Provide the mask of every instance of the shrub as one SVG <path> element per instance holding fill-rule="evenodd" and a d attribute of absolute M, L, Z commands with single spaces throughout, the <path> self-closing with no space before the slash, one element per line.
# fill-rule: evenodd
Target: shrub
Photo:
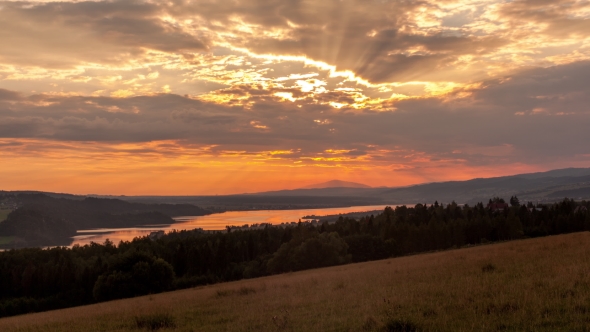
<path fill-rule="evenodd" d="M 496 266 L 490 263 L 488 263 L 482 267 L 482 272 L 484 273 L 488 273 L 492 272 L 496 270 Z"/>

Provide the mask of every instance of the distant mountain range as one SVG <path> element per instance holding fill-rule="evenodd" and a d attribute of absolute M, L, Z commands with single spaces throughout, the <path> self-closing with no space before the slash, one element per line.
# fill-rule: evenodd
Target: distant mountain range
<path fill-rule="evenodd" d="M 471 204 L 479 202 L 487 202 L 490 198 L 498 196 L 507 199 L 515 195 L 523 202 L 554 202 L 566 197 L 578 200 L 590 200 L 590 168 L 569 168 L 544 172 L 489 178 L 480 178 L 464 181 L 454 181 L 431 183 L 402 187 L 371 187 L 357 183 L 336 180 L 292 190 L 281 190 L 238 195 L 163 197 L 154 196 L 144 197 L 125 197 L 121 199 L 150 203 L 162 202 L 169 203 L 188 203 L 210 208 L 237 210 L 252 209 L 280 209 L 313 208 L 365 205 L 391 205 L 441 202 L 448 203 L 452 201 Z"/>
<path fill-rule="evenodd" d="M 554 202 L 566 197 L 578 200 L 590 200 L 590 168 L 568 168 L 551 171 L 490 178 L 480 178 L 464 181 L 453 181 L 432 183 L 403 187 L 371 187 L 359 183 L 336 180 L 292 190 L 283 190 L 234 195 L 200 196 L 97 196 L 94 197 L 115 198 L 127 201 L 145 203 L 156 203 L 193 204 L 212 211 L 235 210 L 320 208 L 350 206 L 411 204 L 440 202 L 445 203 L 455 202 L 472 204 L 479 202 L 487 202 L 490 198 L 498 196 L 507 199 L 514 195 L 518 196 L 521 202 Z M 63 194 L 45 193 L 52 197 L 81 200 L 88 196 L 78 196 Z"/>
<path fill-rule="evenodd" d="M 334 181 L 338 186 L 327 187 L 332 181 L 309 188 L 264 192 L 253 194 L 259 196 L 277 196 L 292 197 L 296 196 L 341 197 L 373 198 L 373 202 L 377 204 L 411 204 L 421 202 L 426 203 L 455 201 L 459 203 L 472 203 L 480 201 L 486 201 L 490 198 L 497 196 L 505 198 L 515 195 L 522 200 L 535 201 L 554 201 L 566 197 L 578 199 L 590 199 L 590 168 L 569 168 L 544 172 L 489 178 L 480 178 L 464 181 L 452 181 L 423 184 L 406 187 L 392 188 L 374 188 L 366 186 L 358 187 L 341 186 L 342 181 Z"/>
<path fill-rule="evenodd" d="M 337 180 L 334 180 L 330 181 L 317 184 L 306 186 L 299 189 L 311 189 L 332 188 L 370 188 L 372 187 L 359 183 L 352 182 Z"/>
<path fill-rule="evenodd" d="M 459 203 L 475 203 L 479 201 L 486 201 L 490 198 L 495 196 L 506 198 L 514 195 L 519 197 L 521 201 L 546 202 L 565 198 L 586 199 L 590 198 L 590 169 L 572 169 L 553 170 L 552 171 L 491 178 L 481 178 L 464 181 L 456 181 L 426 184 L 403 188 L 389 189 L 384 191 L 382 195 L 391 199 L 406 202 L 431 202 L 435 200 L 449 202 L 453 200 Z"/>

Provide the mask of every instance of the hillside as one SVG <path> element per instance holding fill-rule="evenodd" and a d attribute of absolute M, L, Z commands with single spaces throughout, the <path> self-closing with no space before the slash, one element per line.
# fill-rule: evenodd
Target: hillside
<path fill-rule="evenodd" d="M 4 192 L 4 196 L 9 195 L 19 207 L 7 215 L 5 220 L 0 223 L 0 238 L 5 240 L 0 243 L 0 248 L 11 248 L 70 245 L 72 241 L 71 237 L 75 235 L 77 230 L 84 229 L 101 228 L 130 227 L 149 224 L 171 224 L 176 222 L 170 217 L 188 215 L 204 215 L 211 212 L 193 205 L 183 204 L 148 204 L 132 203 L 116 199 L 109 199 L 88 197 L 84 198 L 72 196 L 53 196 L 37 193 L 20 193 L 15 195 Z"/>
<path fill-rule="evenodd" d="M 354 197 L 358 199 L 370 200 L 372 204 L 401 204 L 432 203 L 436 200 L 447 202 L 453 201 L 472 204 L 497 196 L 502 197 L 518 196 L 522 201 L 530 201 L 551 202 L 565 198 L 590 199 L 590 168 L 567 168 L 569 169 L 554 170 L 546 172 L 532 173 L 490 178 L 479 178 L 463 181 L 453 181 L 430 183 L 398 188 L 340 188 L 336 187 L 328 188 L 285 190 L 257 193 L 258 196 L 275 196 L 284 197 L 301 196 L 334 197 Z"/>
<path fill-rule="evenodd" d="M 571 200 L 539 207 L 520 205 L 513 200 L 509 208 L 498 199 L 489 209 L 480 204 L 473 206 L 452 204 L 408 207 L 384 208 L 381 213 L 356 217 L 340 216 L 333 222 L 307 222 L 248 228 L 230 228 L 222 232 L 204 232 L 198 229 L 172 232 L 156 237 L 139 237 L 114 245 L 108 241 L 81 246 L 14 250 L 0 252 L 0 317 L 76 306 L 210 284 L 338 265 L 361 262 L 487 243 L 584 231 L 590 231 L 590 203 L 577 203 Z"/>
<path fill-rule="evenodd" d="M 141 331 L 137 325 L 157 328 L 158 323 L 172 327 L 163 331 L 457 331 L 533 330 L 538 331 L 584 331 L 589 323 L 590 274 L 587 263 L 590 258 L 590 232 L 516 241 L 377 261 L 318 269 L 200 287 L 191 289 L 47 312 L 0 319 L 0 331 Z"/>
<path fill-rule="evenodd" d="M 559 172 L 555 171 L 543 173 L 526 174 L 502 177 L 474 179 L 466 181 L 455 181 L 427 184 L 404 188 L 396 188 L 383 191 L 381 195 L 395 201 L 408 202 L 429 202 L 435 199 L 443 200 L 447 202 L 452 200 L 459 202 L 472 204 L 493 196 L 508 197 L 515 195 L 524 201 L 538 201 L 545 202 L 558 200 L 566 197 L 580 199 L 586 199 L 590 196 L 566 196 L 570 191 L 582 188 L 590 188 L 590 175 L 586 174 L 585 169 L 572 169 L 572 175 L 563 175 L 568 173 L 563 170 Z"/>

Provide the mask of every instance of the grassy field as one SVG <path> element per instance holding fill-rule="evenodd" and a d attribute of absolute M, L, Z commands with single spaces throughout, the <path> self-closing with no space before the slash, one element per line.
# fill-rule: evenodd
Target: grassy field
<path fill-rule="evenodd" d="M 532 239 L 313 270 L 202 287 L 179 291 L 62 310 L 0 319 L 0 331 L 134 331 L 163 329 L 161 331 L 499 331 L 588 331 L 590 324 L 590 232 Z"/>

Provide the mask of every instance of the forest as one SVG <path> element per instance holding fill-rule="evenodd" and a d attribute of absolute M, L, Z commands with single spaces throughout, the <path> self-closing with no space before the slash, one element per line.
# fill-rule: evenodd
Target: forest
<path fill-rule="evenodd" d="M 74 306 L 214 283 L 322 267 L 488 243 L 493 242 L 590 230 L 590 203 L 566 199 L 557 203 L 544 205 L 522 204 L 512 196 L 508 204 L 499 198 L 490 199 L 487 205 L 480 203 L 474 205 L 440 204 L 388 207 L 381 213 L 356 219 L 341 217 L 335 222 L 316 225 L 306 222 L 280 227 L 268 225 L 262 228 L 240 229 L 228 228 L 224 231 L 208 232 L 197 230 L 172 232 L 156 240 L 144 237 L 117 244 L 107 241 L 101 244 L 43 249 L 35 248 L 18 249 L 0 252 L 0 317 Z"/>

